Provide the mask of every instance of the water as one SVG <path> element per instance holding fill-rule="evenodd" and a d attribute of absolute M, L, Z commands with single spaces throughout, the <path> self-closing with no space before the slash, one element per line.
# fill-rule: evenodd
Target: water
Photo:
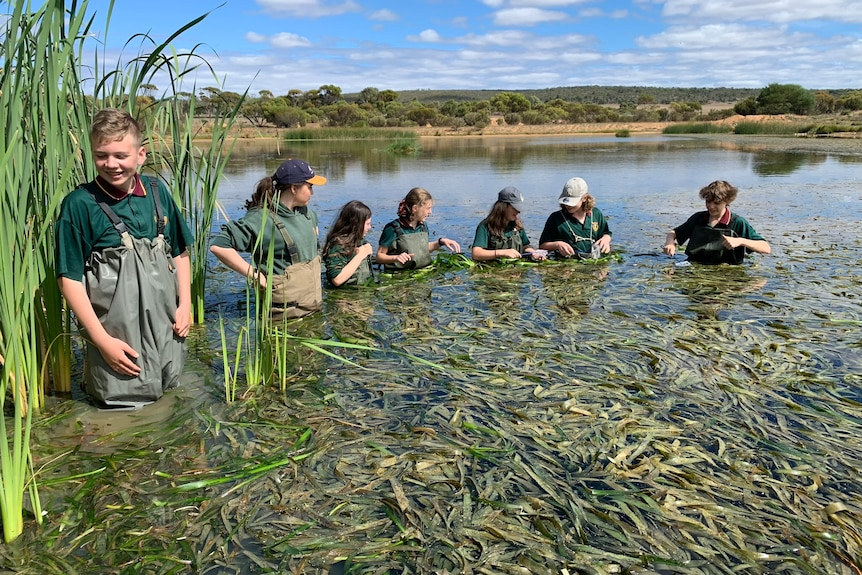
<path fill-rule="evenodd" d="M 185 388 L 135 416 L 95 414 L 77 404 L 73 424 L 56 424 L 49 439 L 36 430 L 47 476 L 99 471 L 95 478 L 46 487 L 54 526 L 60 511 L 77 519 L 45 530 L 52 547 L 32 534 L 31 564 L 55 565 L 43 549 L 104 567 L 140 561 L 166 573 L 172 558 L 193 564 L 198 572 L 343 573 L 349 556 L 370 572 L 504 572 L 517 564 L 535 573 L 648 571 L 657 573 L 786 572 L 850 573 L 847 562 L 858 561 L 862 416 L 860 384 L 862 325 L 860 295 L 862 157 L 850 155 L 775 152 L 708 140 L 653 136 L 632 138 L 586 137 L 428 139 L 416 157 L 386 155 L 383 143 L 242 144 L 233 155 L 219 196 L 229 217 L 237 217 L 256 182 L 289 156 L 304 158 L 330 180 L 316 189 L 311 205 L 320 215 L 322 237 L 340 205 L 359 198 L 373 209 L 373 244 L 404 194 L 415 185 L 428 189 L 435 198 L 431 234 L 456 239 L 467 252 L 475 229 L 503 186 L 516 185 L 528 200 L 522 219 L 535 243 L 566 179 L 583 176 L 610 222 L 619 261 L 441 269 L 414 280 L 389 279 L 375 289 L 327 291 L 324 312 L 296 327 L 299 334 L 367 344 L 371 350 L 335 349 L 352 364 L 298 349 L 296 369 L 283 392 L 256 391 L 245 400 L 226 406 L 219 386 L 223 371 L 214 323 L 244 319 L 244 282 L 214 264 L 207 292 L 208 326 L 198 329 Z M 703 207 L 696 191 L 714 179 L 725 179 L 741 188 L 733 209 L 746 217 L 773 247 L 771 256 L 750 256 L 744 267 L 680 267 L 660 252 L 666 231 Z M 173 488 L 206 480 L 215 484 L 186 491 Z M 74 454 L 52 456 L 72 445 Z"/>

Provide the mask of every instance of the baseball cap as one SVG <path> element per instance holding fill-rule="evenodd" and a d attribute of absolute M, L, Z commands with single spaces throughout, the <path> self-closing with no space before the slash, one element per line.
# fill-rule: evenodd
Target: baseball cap
<path fill-rule="evenodd" d="M 272 177 L 273 185 L 287 185 L 307 182 L 314 185 L 320 185 L 325 184 L 327 180 L 325 177 L 315 174 L 313 170 L 305 161 L 297 159 L 288 159 L 281 164 Z"/>
<path fill-rule="evenodd" d="M 566 182 L 559 197 L 559 203 L 563 205 L 572 206 L 577 205 L 581 198 L 588 193 L 588 187 L 585 181 L 579 177 L 573 177 Z"/>
<path fill-rule="evenodd" d="M 511 205 L 520 212 L 523 208 L 523 196 L 519 190 L 511 185 L 502 189 L 498 194 L 498 201 L 507 203 Z"/>

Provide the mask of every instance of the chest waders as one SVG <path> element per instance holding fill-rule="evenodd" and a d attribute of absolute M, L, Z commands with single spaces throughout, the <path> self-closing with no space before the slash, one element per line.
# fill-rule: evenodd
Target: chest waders
<path fill-rule="evenodd" d="M 403 264 L 397 263 L 384 265 L 384 269 L 389 272 L 407 269 L 419 269 L 431 265 L 432 261 L 431 253 L 429 250 L 429 236 L 427 231 L 423 231 L 409 234 L 405 234 L 399 222 L 395 222 L 393 226 L 396 234 L 396 240 L 394 244 L 394 251 L 389 254 L 394 255 L 404 253 L 413 253 L 413 258 Z"/>
<path fill-rule="evenodd" d="M 713 264 L 727 263 L 732 264 L 742 264 L 745 256 L 745 247 L 729 249 L 724 246 L 722 239 L 725 236 L 735 237 L 736 235 L 731 228 L 710 228 L 699 224 L 693 228 L 685 253 L 690 261 L 698 263 Z"/>
<path fill-rule="evenodd" d="M 322 305 L 321 259 L 318 254 L 311 260 L 307 262 L 298 262 L 299 257 L 296 245 L 283 224 L 274 213 L 273 220 L 286 244 L 290 257 L 291 263 L 282 274 L 271 278 L 272 288 L 272 315 L 275 320 L 285 318 L 290 319 L 303 317 L 321 309 Z"/>
<path fill-rule="evenodd" d="M 165 390 L 177 386 L 186 358 L 185 339 L 174 334 L 173 329 L 178 303 L 178 281 L 170 246 L 164 238 L 166 221 L 159 198 L 158 185 L 152 177 L 150 186 L 155 206 L 158 234 L 153 240 L 133 238 L 125 225 L 104 201 L 96 200 L 122 238 L 122 246 L 93 252 L 88 260 L 85 272 L 86 289 L 94 310 L 107 333 L 126 342 L 139 353 L 137 363 L 142 371 L 136 376 L 120 375 L 109 367 L 96 346 L 87 344 L 84 378 L 86 393 L 106 407 L 141 407 L 159 399 Z"/>
<path fill-rule="evenodd" d="M 361 286 L 366 284 L 374 278 L 371 262 L 371 258 L 370 256 L 363 259 L 356 271 L 345 283 L 345 285 L 357 285 Z"/>
<path fill-rule="evenodd" d="M 521 237 L 521 235 L 517 229 L 512 234 L 507 237 L 505 235 L 501 236 L 489 234 L 488 241 L 489 245 L 487 249 L 492 250 L 496 250 L 513 249 L 522 254 L 524 247 Z"/>

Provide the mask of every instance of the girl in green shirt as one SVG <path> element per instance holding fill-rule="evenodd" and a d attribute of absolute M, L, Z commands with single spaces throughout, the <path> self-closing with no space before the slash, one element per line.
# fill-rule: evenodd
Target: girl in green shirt
<path fill-rule="evenodd" d="M 371 263 L 373 251 L 372 246 L 365 238 L 371 227 L 371 209 L 359 200 L 352 200 L 342 207 L 327 235 L 322 253 L 328 281 L 334 288 L 346 285 L 363 285 L 373 278 Z"/>

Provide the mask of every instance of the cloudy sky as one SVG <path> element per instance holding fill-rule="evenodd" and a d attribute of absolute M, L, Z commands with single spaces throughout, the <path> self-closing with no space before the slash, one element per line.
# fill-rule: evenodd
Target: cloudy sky
<path fill-rule="evenodd" d="M 147 33 L 158 43 L 205 12 L 207 17 L 172 43 L 179 50 L 193 49 L 212 65 L 223 89 L 238 92 L 268 90 L 279 96 L 291 89 L 308 90 L 332 83 L 348 94 L 370 86 L 382 89 L 522 89 L 588 85 L 760 88 L 770 83 L 794 83 L 809 88 L 862 88 L 862 0 L 342 0 L 117 0 L 106 31 L 108 0 L 90 0 L 87 12 L 94 14 L 93 43 L 109 58 L 133 57 L 140 47 L 140 40 L 123 47 L 134 34 Z M 196 85 L 218 86 L 211 78 L 203 78 Z"/>

